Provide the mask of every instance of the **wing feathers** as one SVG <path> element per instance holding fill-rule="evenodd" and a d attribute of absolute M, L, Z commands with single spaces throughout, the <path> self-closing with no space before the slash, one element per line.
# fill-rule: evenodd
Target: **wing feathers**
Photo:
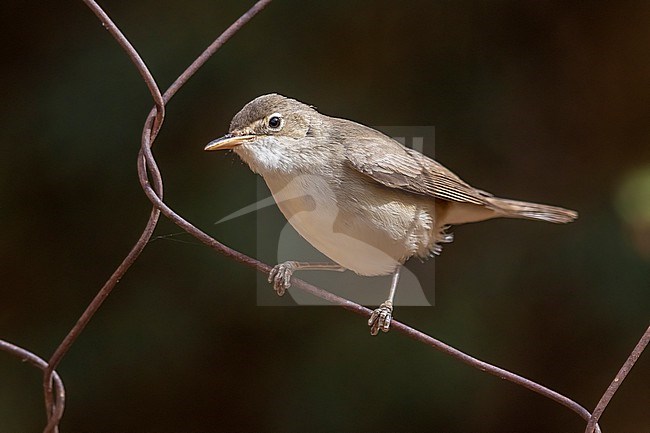
<path fill-rule="evenodd" d="M 440 199 L 480 205 L 491 205 L 485 198 L 488 195 L 470 186 L 449 170 L 437 162 L 382 135 L 378 135 L 377 139 L 362 138 L 345 144 L 346 157 L 352 167 L 380 183 L 390 187 L 397 188 L 413 193 Z"/>

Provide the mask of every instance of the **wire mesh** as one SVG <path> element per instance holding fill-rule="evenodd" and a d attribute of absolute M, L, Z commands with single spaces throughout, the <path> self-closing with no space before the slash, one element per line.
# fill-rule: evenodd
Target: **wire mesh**
<path fill-rule="evenodd" d="M 129 253 L 102 287 L 75 324 L 47 361 L 27 350 L 0 339 L 0 349 L 31 364 L 43 371 L 43 384 L 47 421 L 44 432 L 57 432 L 64 411 L 65 393 L 63 383 L 56 370 L 72 346 L 119 281 L 138 258 L 150 239 L 161 214 L 208 247 L 259 272 L 267 273 L 271 270 L 270 266 L 225 245 L 202 231 L 178 214 L 163 201 L 163 185 L 162 176 L 152 152 L 152 146 L 165 119 L 165 106 L 192 76 L 235 34 L 256 15 L 269 4 L 271 0 L 260 0 L 228 27 L 174 82 L 163 94 L 145 63 L 117 26 L 95 1 L 83 0 L 132 61 L 150 92 L 154 104 L 144 124 L 137 161 L 139 181 L 144 192 L 153 205 L 148 221 L 139 238 Z M 435 338 L 399 321 L 392 321 L 393 330 L 446 354 L 458 361 L 532 391 L 568 408 L 587 422 L 585 433 L 600 432 L 598 421 L 623 381 L 650 341 L 650 326 L 645 332 L 626 360 L 592 412 L 571 399 L 547 387 L 514 373 L 471 356 Z M 295 278 L 293 286 L 361 316 L 368 317 L 372 310 L 327 292 L 304 281 Z"/>

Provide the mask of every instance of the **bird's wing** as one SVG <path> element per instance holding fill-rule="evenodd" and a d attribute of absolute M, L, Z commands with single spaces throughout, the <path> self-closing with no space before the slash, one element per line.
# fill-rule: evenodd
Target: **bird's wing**
<path fill-rule="evenodd" d="M 376 181 L 386 186 L 443 200 L 474 204 L 485 206 L 490 204 L 486 198 L 489 194 L 474 188 L 462 180 L 448 169 L 434 160 L 387 137 L 382 136 L 375 138 L 350 139 L 345 145 L 345 156 L 352 167 Z"/>

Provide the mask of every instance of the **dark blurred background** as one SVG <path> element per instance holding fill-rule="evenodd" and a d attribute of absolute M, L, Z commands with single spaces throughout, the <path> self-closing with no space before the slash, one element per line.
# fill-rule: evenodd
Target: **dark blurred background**
<path fill-rule="evenodd" d="M 317 106 L 322 112 L 373 125 L 436 125 L 436 157 L 472 184 L 503 196 L 577 208 L 581 219 L 567 226 L 509 220 L 456 227 L 456 240 L 435 260 L 436 306 L 398 308 L 397 318 L 476 356 L 534 379 L 592 408 L 649 323 L 650 300 L 650 1 L 445 1 L 281 2 L 273 3 L 229 42 L 172 100 L 155 150 L 165 181 L 165 200 L 180 214 L 227 244 L 255 256 L 255 213 L 217 226 L 212 223 L 256 200 L 256 177 L 232 155 L 203 153 L 204 144 L 225 132 L 232 115 L 253 96 L 276 91 Z M 477 371 L 394 332 L 371 339 L 363 318 L 333 307 L 256 307 L 256 273 L 207 249 L 186 235 L 152 241 L 58 368 L 69 392 L 63 432 L 302 432 L 306 431 L 513 432 L 583 432 L 584 422 L 568 410 L 516 386 Z M 48 357 L 140 234 L 151 209 L 137 182 L 135 164 L 143 121 L 152 104 L 146 88 L 126 56 L 81 1 L 40 4 L 7 0 L 1 3 L 3 44 L 0 182 L 0 337 Z M 253 2 L 135 0 L 100 2 L 144 57 L 161 87 L 165 89 L 196 56 Z M 45 424 L 38 371 L 0 352 L 0 432 L 36 432 Z M 601 420 L 605 432 L 650 432 L 650 354 L 645 352 Z M 178 228 L 162 220 L 155 235 L 177 234 Z M 433 262 L 414 266 L 433 280 Z"/>

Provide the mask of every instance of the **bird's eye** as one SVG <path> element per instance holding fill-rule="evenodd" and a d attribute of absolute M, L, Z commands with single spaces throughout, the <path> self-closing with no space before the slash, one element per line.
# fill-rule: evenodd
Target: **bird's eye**
<path fill-rule="evenodd" d="M 281 125 L 281 118 L 278 116 L 274 116 L 271 116 L 268 121 L 268 126 L 273 129 L 278 129 Z"/>

